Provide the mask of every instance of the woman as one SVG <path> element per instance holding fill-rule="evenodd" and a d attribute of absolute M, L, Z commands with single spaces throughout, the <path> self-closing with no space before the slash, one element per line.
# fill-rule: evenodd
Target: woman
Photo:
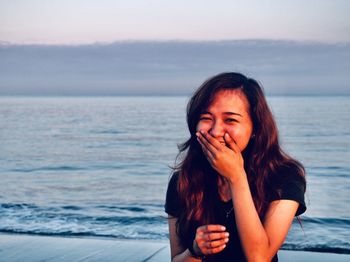
<path fill-rule="evenodd" d="M 261 88 L 256 81 L 238 73 L 223 73 L 204 82 L 189 101 L 187 109 L 187 121 L 191 137 L 180 148 L 181 162 L 177 167 L 168 185 L 165 210 L 168 214 L 169 231 L 172 261 L 266 261 L 278 261 L 277 252 L 285 239 L 294 217 L 306 211 L 304 196 L 306 184 L 303 166 L 282 151 L 279 145 L 277 128 L 272 114 L 268 106 Z"/>

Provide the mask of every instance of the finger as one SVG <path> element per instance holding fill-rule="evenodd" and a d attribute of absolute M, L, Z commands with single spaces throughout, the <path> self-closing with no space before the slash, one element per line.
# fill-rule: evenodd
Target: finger
<path fill-rule="evenodd" d="M 214 159 L 214 156 L 212 152 L 209 152 L 211 151 L 207 149 L 206 145 L 204 145 L 202 141 L 201 141 L 199 137 L 197 137 L 197 139 L 201 147 L 204 154 L 210 163 L 212 163 L 212 159 Z"/>
<path fill-rule="evenodd" d="M 227 133 L 225 133 L 224 138 L 224 139 L 226 143 L 229 147 L 231 149 L 236 152 L 240 152 L 240 150 L 235 140 Z"/>
<path fill-rule="evenodd" d="M 221 149 L 223 145 L 216 139 L 207 132 L 200 130 L 200 132 L 199 132 L 205 139 L 209 143 L 216 149 L 219 150 Z"/>
<path fill-rule="evenodd" d="M 210 241 L 218 240 L 227 238 L 228 236 L 229 238 L 229 233 L 227 232 L 223 232 L 225 233 L 214 233 L 204 234 L 204 236 L 203 236 L 205 240 Z"/>
<path fill-rule="evenodd" d="M 214 241 L 206 242 L 203 244 L 205 245 L 207 249 L 211 249 L 219 247 L 226 244 L 229 240 L 228 238 L 224 238 L 224 239 Z"/>
<path fill-rule="evenodd" d="M 205 134 L 201 131 L 196 133 L 197 136 L 201 142 L 212 154 L 213 156 L 216 153 L 217 149 L 216 147 L 209 142 L 204 135 Z M 215 142 L 217 142 L 221 145 L 218 141 Z"/>
<path fill-rule="evenodd" d="M 223 245 L 222 245 L 218 247 L 210 249 L 208 249 L 206 253 L 209 254 L 213 254 L 221 252 L 224 248 L 225 250 L 226 244 L 225 244 Z"/>
<path fill-rule="evenodd" d="M 218 224 L 210 224 L 208 225 L 204 225 L 197 228 L 197 233 L 202 233 L 219 232 L 224 232 L 226 229 L 226 227 L 222 225 Z"/>

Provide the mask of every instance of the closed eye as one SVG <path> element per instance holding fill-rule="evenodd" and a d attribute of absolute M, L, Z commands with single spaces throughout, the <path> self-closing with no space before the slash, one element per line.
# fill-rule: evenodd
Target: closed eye
<path fill-rule="evenodd" d="M 224 120 L 226 121 L 225 122 L 229 123 L 238 122 L 236 119 L 232 118 L 228 118 Z"/>
<path fill-rule="evenodd" d="M 212 119 L 209 117 L 200 117 L 200 119 L 198 119 L 203 121 L 204 119 L 204 121 L 207 120 L 208 121 Z"/>

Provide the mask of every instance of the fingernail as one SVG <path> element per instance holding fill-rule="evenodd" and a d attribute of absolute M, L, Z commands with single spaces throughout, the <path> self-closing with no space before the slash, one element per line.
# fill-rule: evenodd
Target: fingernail
<path fill-rule="evenodd" d="M 201 132 L 199 133 L 204 134 L 204 131 L 202 130 L 199 131 Z"/>
<path fill-rule="evenodd" d="M 224 249 L 226 246 L 226 244 L 224 244 L 223 247 Z"/>
<path fill-rule="evenodd" d="M 223 235 L 226 237 L 230 236 L 229 235 L 229 233 L 227 232 Z"/>
<path fill-rule="evenodd" d="M 226 230 L 226 227 L 222 226 L 221 228 L 222 230 Z"/>
<path fill-rule="evenodd" d="M 199 132 L 196 132 L 195 136 L 196 134 L 197 138 L 199 136 Z"/>
<path fill-rule="evenodd" d="M 225 238 L 224 242 L 225 241 L 226 244 L 229 240 L 228 238 Z"/>

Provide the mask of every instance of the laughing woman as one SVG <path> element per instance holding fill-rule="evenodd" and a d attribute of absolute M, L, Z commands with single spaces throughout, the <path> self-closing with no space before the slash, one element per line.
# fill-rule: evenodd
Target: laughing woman
<path fill-rule="evenodd" d="M 277 127 L 260 86 L 256 81 L 238 73 L 223 73 L 204 82 L 189 101 L 187 109 L 187 122 L 191 137 L 180 148 L 180 154 L 182 158 L 169 182 L 166 199 L 165 210 L 168 214 L 170 244 L 172 261 L 278 261 L 277 252 L 283 243 L 295 217 L 306 211 L 304 196 L 306 185 L 304 170 L 302 165 L 282 151 L 279 144 Z"/>

